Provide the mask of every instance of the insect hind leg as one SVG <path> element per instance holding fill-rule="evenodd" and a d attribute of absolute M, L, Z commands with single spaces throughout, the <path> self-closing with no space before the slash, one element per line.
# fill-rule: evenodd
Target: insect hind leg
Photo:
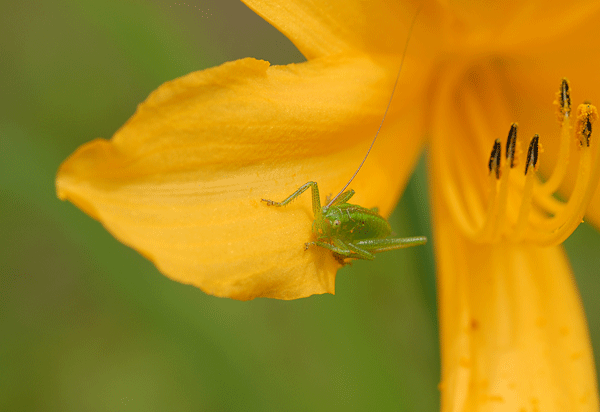
<path fill-rule="evenodd" d="M 425 244 L 427 240 L 426 237 L 410 237 L 408 238 L 399 238 L 377 239 L 369 239 L 357 241 L 356 246 L 371 253 L 377 253 L 404 248 L 421 245 Z"/>
<path fill-rule="evenodd" d="M 336 254 L 343 258 L 351 258 L 368 260 L 372 260 L 375 258 L 374 254 L 351 243 L 347 243 L 342 241 L 338 239 L 333 239 L 334 244 L 329 243 L 320 241 L 305 243 L 305 250 L 309 248 L 311 244 L 312 245 L 316 245 L 330 250 Z"/>

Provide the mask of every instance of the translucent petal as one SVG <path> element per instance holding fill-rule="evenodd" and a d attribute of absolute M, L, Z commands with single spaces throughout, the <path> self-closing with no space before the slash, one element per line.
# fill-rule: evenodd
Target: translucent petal
<path fill-rule="evenodd" d="M 318 1 L 314 0 L 285 0 L 276 2 L 260 0 L 242 0 L 248 6 L 289 38 L 308 59 L 353 50 L 360 50 L 371 54 L 386 53 L 400 53 L 411 21 L 417 9 L 417 4 L 412 5 L 408 2 L 361 2 L 337 0 Z M 427 35 L 421 31 L 419 35 Z M 415 43 L 422 43 L 416 39 Z"/>
<path fill-rule="evenodd" d="M 491 1 L 481 2 L 438 0 L 438 4 L 443 10 L 442 29 L 445 33 L 443 39 L 448 49 L 473 55 L 481 54 L 530 53 L 540 44 L 545 44 L 550 40 L 563 38 L 575 29 L 585 23 L 589 16 L 596 14 L 600 9 L 600 3 L 594 0 L 576 0 L 567 3 L 555 0 L 527 0 Z"/>

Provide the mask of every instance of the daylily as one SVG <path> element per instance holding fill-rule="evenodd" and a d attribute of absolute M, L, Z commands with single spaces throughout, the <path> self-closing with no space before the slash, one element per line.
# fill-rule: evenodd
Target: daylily
<path fill-rule="evenodd" d="M 366 207 L 378 206 L 384 216 L 392 210 L 423 147 L 428 142 L 438 278 L 442 359 L 442 409 L 452 411 L 483 410 L 598 411 L 598 400 L 595 373 L 585 318 L 567 260 L 559 243 L 575 228 L 585 210 L 591 222 L 600 225 L 600 190 L 589 203 L 598 181 L 594 135 L 591 147 L 572 145 L 571 118 L 558 98 L 561 126 L 553 122 L 550 103 L 563 75 L 569 77 L 578 97 L 600 101 L 600 85 L 596 78 L 599 55 L 592 46 L 598 39 L 596 26 L 600 21 L 600 3 L 595 0 L 572 2 L 472 2 L 454 4 L 443 0 L 426 2 L 422 7 L 394 102 L 374 151 L 352 185 L 356 192 L 353 202 Z M 290 299 L 334 291 L 335 274 L 340 265 L 329 251 L 314 247 L 305 252 L 303 244 L 311 239 L 312 210 L 308 194 L 281 210 L 267 207 L 260 198 L 282 200 L 307 181 L 317 181 L 322 193 L 334 193 L 342 187 L 363 156 L 385 109 L 415 6 L 408 3 L 337 1 L 322 2 L 245 0 L 246 4 L 284 33 L 308 59 L 306 63 L 278 66 L 248 58 L 178 78 L 156 89 L 111 140 L 97 139 L 79 148 L 58 170 L 57 193 L 97 219 L 118 239 L 148 257 L 166 275 L 215 295 L 243 299 L 262 297 Z M 489 154 L 495 140 L 505 134 L 514 120 L 520 123 L 519 136 L 538 134 L 547 151 L 536 157 L 537 145 L 532 143 L 528 157 L 510 148 L 508 157 L 497 147 Z M 552 165 L 558 172 L 543 186 L 532 171 L 539 165 L 548 177 Z M 594 119 L 593 109 L 585 105 L 579 126 Z M 559 189 L 571 197 L 570 203 L 560 202 L 552 194 Z M 554 145 L 571 146 L 571 161 Z"/>

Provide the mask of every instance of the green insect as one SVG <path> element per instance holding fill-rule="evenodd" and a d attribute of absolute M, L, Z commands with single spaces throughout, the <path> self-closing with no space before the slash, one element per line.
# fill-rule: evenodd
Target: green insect
<path fill-rule="evenodd" d="M 391 228 L 387 220 L 377 213 L 377 208 L 370 209 L 357 205 L 346 203 L 355 194 L 354 190 L 343 191 L 326 205 L 321 206 L 317 182 L 307 182 L 286 199 L 281 202 L 263 199 L 269 206 L 285 206 L 309 188 L 312 190 L 312 206 L 315 219 L 312 228 L 317 240 L 305 244 L 305 250 L 311 245 L 316 245 L 333 251 L 336 258 L 342 264 L 346 258 L 373 260 L 376 253 L 425 244 L 426 237 L 394 238 L 387 238 L 391 233 Z"/>
<path fill-rule="evenodd" d="M 378 129 L 365 156 L 354 174 L 340 192 L 328 202 L 325 206 L 321 206 L 321 202 L 317 183 L 311 181 L 304 184 L 286 199 L 280 202 L 262 199 L 267 205 L 280 207 L 288 204 L 310 188 L 312 192 L 312 205 L 314 218 L 312 230 L 317 240 L 305 244 L 305 249 L 315 245 L 331 250 L 338 261 L 344 265 L 347 258 L 373 260 L 376 253 L 425 244 L 426 237 L 390 238 L 391 228 L 387 220 L 378 214 L 377 208 L 369 209 L 358 205 L 347 203 L 355 193 L 353 189 L 346 190 L 365 162 L 377 138 L 389 109 L 399 78 L 408 44 L 407 39 L 401 62 L 388 104 Z M 409 36 L 417 16 L 417 12 L 410 27 Z"/>

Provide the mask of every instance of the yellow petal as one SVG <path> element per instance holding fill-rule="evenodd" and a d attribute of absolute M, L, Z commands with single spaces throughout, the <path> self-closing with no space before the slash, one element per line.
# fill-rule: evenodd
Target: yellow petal
<path fill-rule="evenodd" d="M 442 363 L 442 378 L 441 387 L 443 411 L 598 411 L 597 383 L 591 347 L 584 314 L 570 269 L 561 247 L 542 248 L 521 244 L 474 244 L 463 237 L 446 212 L 436 201 L 439 196 L 439 184 L 434 180 L 434 234 L 438 272 L 438 285 Z"/>
<path fill-rule="evenodd" d="M 400 53 L 407 34 L 407 30 L 417 8 L 405 2 L 382 2 L 372 1 L 367 3 L 343 0 L 316 1 L 296 0 L 271 1 L 257 0 L 243 0 L 245 4 L 270 23 L 290 39 L 307 59 L 354 50 L 360 50 L 371 54 L 386 53 Z"/>
<path fill-rule="evenodd" d="M 109 141 L 97 139 L 81 147 L 61 165 L 56 181 L 58 196 L 71 201 L 91 216 L 99 220 L 117 239 L 134 248 L 154 262 L 161 272 L 178 281 L 195 285 L 210 294 L 244 300 L 259 297 L 292 299 L 319 293 L 333 293 L 335 274 L 339 266 L 330 253 L 317 248 L 304 251 L 304 243 L 310 241 L 313 216 L 308 193 L 286 208 L 276 209 L 261 202 L 261 197 L 281 201 L 308 180 L 317 181 L 323 197 L 340 189 L 360 162 L 377 128 L 388 100 L 397 63 L 384 60 L 377 62 L 363 55 L 320 59 L 297 65 L 269 67 L 268 62 L 245 59 L 188 75 L 162 85 L 139 106 L 137 112 Z M 416 158 L 421 142 L 415 130 L 404 127 L 419 109 L 416 95 L 425 74 L 408 73 L 402 84 L 402 98 L 390 114 L 372 155 L 352 186 L 357 192 L 356 203 L 369 207 L 379 206 L 382 213 L 389 213 Z M 403 113 L 402 103 L 412 105 Z"/>

